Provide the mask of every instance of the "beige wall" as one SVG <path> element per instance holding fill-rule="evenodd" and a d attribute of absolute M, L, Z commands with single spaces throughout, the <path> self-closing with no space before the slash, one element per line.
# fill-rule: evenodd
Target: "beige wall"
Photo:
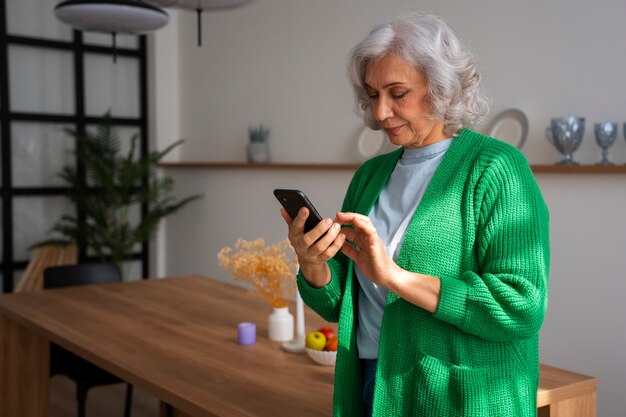
<path fill-rule="evenodd" d="M 248 126 L 262 122 L 271 127 L 272 159 L 277 162 L 354 162 L 354 143 L 361 124 L 352 111 L 352 96 L 344 76 L 347 50 L 377 22 L 385 21 L 417 4 L 409 1 L 311 1 L 259 0 L 239 10 L 204 14 L 204 47 L 196 47 L 195 15 L 185 12 L 175 13 L 174 25 L 154 35 L 153 111 L 155 116 L 153 140 L 161 148 L 181 136 L 188 142 L 173 159 L 184 161 L 244 161 Z M 597 162 L 600 152 L 594 141 L 591 124 L 604 120 L 626 122 L 626 83 L 625 76 L 626 3 L 621 0 L 504 2 L 495 0 L 444 2 L 425 0 L 419 4 L 449 21 L 482 62 L 486 87 L 493 100 L 491 117 L 511 106 L 525 111 L 530 123 L 529 140 L 523 151 L 532 163 L 553 163 L 559 156 L 543 136 L 550 117 L 574 114 L 588 117 L 587 133 L 576 158 L 588 164 Z M 626 256 L 626 175 L 537 175 L 551 214 L 552 268 L 548 316 L 541 335 L 541 361 L 600 377 L 599 416 L 626 415 L 626 372 L 623 294 L 626 290 L 624 260 Z M 299 187 L 307 192 L 324 215 L 332 215 L 339 207 L 351 173 L 342 171 L 326 172 L 231 170 L 166 170 L 176 179 L 179 196 L 202 192 L 206 197 L 169 219 L 159 241 L 159 276 L 194 272 L 228 280 L 214 256 L 221 247 L 232 244 L 237 237 L 281 240 L 286 232 L 271 192 L 276 187 Z M 609 154 L 615 161 L 626 162 L 626 146 L 620 125 L 620 138 Z"/>

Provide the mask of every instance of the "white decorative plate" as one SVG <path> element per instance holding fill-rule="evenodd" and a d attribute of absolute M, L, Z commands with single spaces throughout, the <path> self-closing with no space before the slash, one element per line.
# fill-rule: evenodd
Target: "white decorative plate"
<path fill-rule="evenodd" d="M 388 141 L 386 133 L 382 130 L 373 130 L 367 127 L 364 127 L 357 139 L 357 159 L 362 162 L 380 153 L 385 147 Z"/>
<path fill-rule="evenodd" d="M 485 134 L 515 146 L 519 149 L 521 149 L 526 140 L 528 132 L 528 122 L 527 118 L 523 112 L 517 109 L 508 109 L 495 116 L 488 125 L 485 131 Z"/>

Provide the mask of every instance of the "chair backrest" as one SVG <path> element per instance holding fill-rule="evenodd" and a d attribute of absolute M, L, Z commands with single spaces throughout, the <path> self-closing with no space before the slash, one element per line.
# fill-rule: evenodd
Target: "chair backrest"
<path fill-rule="evenodd" d="M 78 260 L 78 248 L 76 244 L 73 243 L 69 244 L 48 244 L 39 246 L 34 252 L 22 276 L 14 289 L 14 292 L 29 292 L 43 289 L 43 274 L 44 270 L 50 267 L 69 265 L 75 265 Z"/>
<path fill-rule="evenodd" d="M 104 263 L 96 262 L 94 263 L 86 263 L 74 265 L 62 266 L 46 268 L 44 271 L 43 287 L 47 289 L 52 288 L 80 285 L 109 283 L 118 282 L 122 280 L 121 274 L 115 264 L 108 262 Z"/>

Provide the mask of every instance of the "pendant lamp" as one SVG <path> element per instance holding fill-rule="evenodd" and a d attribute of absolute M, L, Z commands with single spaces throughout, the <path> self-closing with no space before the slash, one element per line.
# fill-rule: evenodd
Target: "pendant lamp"
<path fill-rule="evenodd" d="M 151 2 L 164 7 L 173 7 L 190 10 L 195 10 L 197 14 L 198 42 L 198 46 L 202 46 L 202 37 L 201 33 L 202 27 L 202 12 L 205 10 L 220 10 L 236 8 L 250 2 L 252 0 L 150 0 Z"/>
<path fill-rule="evenodd" d="M 115 49 L 116 34 L 121 33 L 135 35 L 158 29 L 167 24 L 169 17 L 167 13 L 158 7 L 146 3 L 140 0 L 68 0 L 60 3 L 54 8 L 55 16 L 61 21 L 79 30 L 108 33 L 112 33 L 114 62 L 116 58 Z"/>

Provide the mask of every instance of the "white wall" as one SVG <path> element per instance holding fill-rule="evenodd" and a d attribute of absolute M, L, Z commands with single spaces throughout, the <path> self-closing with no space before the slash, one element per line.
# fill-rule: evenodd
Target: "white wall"
<path fill-rule="evenodd" d="M 353 112 L 352 95 L 344 75 L 347 51 L 374 26 L 416 6 L 414 1 L 395 0 L 383 2 L 372 0 L 317 1 L 257 0 L 245 8 L 204 14 L 203 47 L 197 48 L 195 14 L 184 12 L 180 14 L 179 40 L 180 135 L 188 140 L 180 155 L 183 160 L 244 161 L 248 126 L 262 122 L 271 127 L 272 156 L 275 161 L 341 162 L 353 160 L 353 143 L 361 125 Z M 514 107 L 524 111 L 529 119 L 530 139 L 524 151 L 532 161 L 550 163 L 558 159 L 558 154 L 545 139 L 543 131 L 552 116 L 585 115 L 589 124 L 607 120 L 623 122 L 626 105 L 623 70 L 626 66 L 625 39 L 626 4 L 621 0 L 563 0 L 515 2 L 492 0 L 446 2 L 420 1 L 423 9 L 443 16 L 457 31 L 477 56 L 484 70 L 485 86 L 493 99 L 492 116 L 507 108 Z M 595 162 L 600 156 L 589 126 L 585 139 L 576 157 L 582 161 Z M 622 136 L 610 152 L 617 161 L 626 162 L 626 142 Z"/>
<path fill-rule="evenodd" d="M 272 159 L 277 162 L 354 162 L 354 142 L 362 124 L 353 113 L 352 96 L 344 75 L 346 53 L 374 25 L 415 7 L 416 2 L 399 0 L 317 1 L 259 0 L 238 10 L 204 14 L 203 48 L 196 47 L 195 14 L 180 11 L 176 33 L 155 39 L 155 57 L 178 58 L 178 67 L 155 68 L 155 86 L 168 85 L 179 109 L 157 112 L 158 124 L 178 127 L 177 136 L 187 139 L 177 158 L 182 161 L 244 161 L 248 125 L 263 123 L 271 127 Z M 626 82 L 623 72 L 626 67 L 626 4 L 623 0 L 575 1 L 562 0 L 515 2 L 492 0 L 441 2 L 422 0 L 420 6 L 445 18 L 478 56 L 484 71 L 485 86 L 493 99 L 491 117 L 511 106 L 525 111 L 530 123 L 529 139 L 523 151 L 532 163 L 552 163 L 560 157 L 543 136 L 550 117 L 572 114 L 586 116 L 588 124 L 584 142 L 574 158 L 589 164 L 597 162 L 600 152 L 594 142 L 591 125 L 600 121 L 626 122 Z M 537 178 L 551 212 L 552 266 L 548 316 L 541 334 L 542 362 L 597 376 L 600 383 L 599 416 L 626 416 L 626 368 L 622 294 L 626 290 L 624 263 L 626 256 L 626 175 L 559 175 L 539 174 Z M 284 238 L 285 228 L 270 190 L 277 187 L 301 188 L 307 192 L 324 215 L 332 215 L 338 209 L 351 173 L 346 171 L 170 170 L 180 196 L 203 192 L 204 198 L 168 220 L 160 248 L 165 260 L 159 274 L 172 275 L 195 272 L 221 279 L 229 279 L 217 264 L 215 253 L 223 246 L 231 245 L 237 237 L 251 238 L 262 237 L 271 242 Z M 626 162 L 626 143 L 620 129 L 620 138 L 610 151 L 612 160 Z M 159 136 L 156 144 L 161 148 L 175 139 Z M 172 51 L 172 38 L 177 42 L 176 55 Z"/>
<path fill-rule="evenodd" d="M 596 376 L 599 381 L 598 416 L 626 416 L 626 360 L 624 356 L 626 341 L 624 320 L 626 311 L 622 295 L 626 289 L 625 274 L 626 256 L 626 223 L 624 212 L 626 205 L 626 178 L 622 175 L 596 177 L 581 175 L 538 175 L 538 181 L 550 210 L 551 224 L 551 269 L 548 314 L 541 332 L 540 349 L 542 362 Z"/>

